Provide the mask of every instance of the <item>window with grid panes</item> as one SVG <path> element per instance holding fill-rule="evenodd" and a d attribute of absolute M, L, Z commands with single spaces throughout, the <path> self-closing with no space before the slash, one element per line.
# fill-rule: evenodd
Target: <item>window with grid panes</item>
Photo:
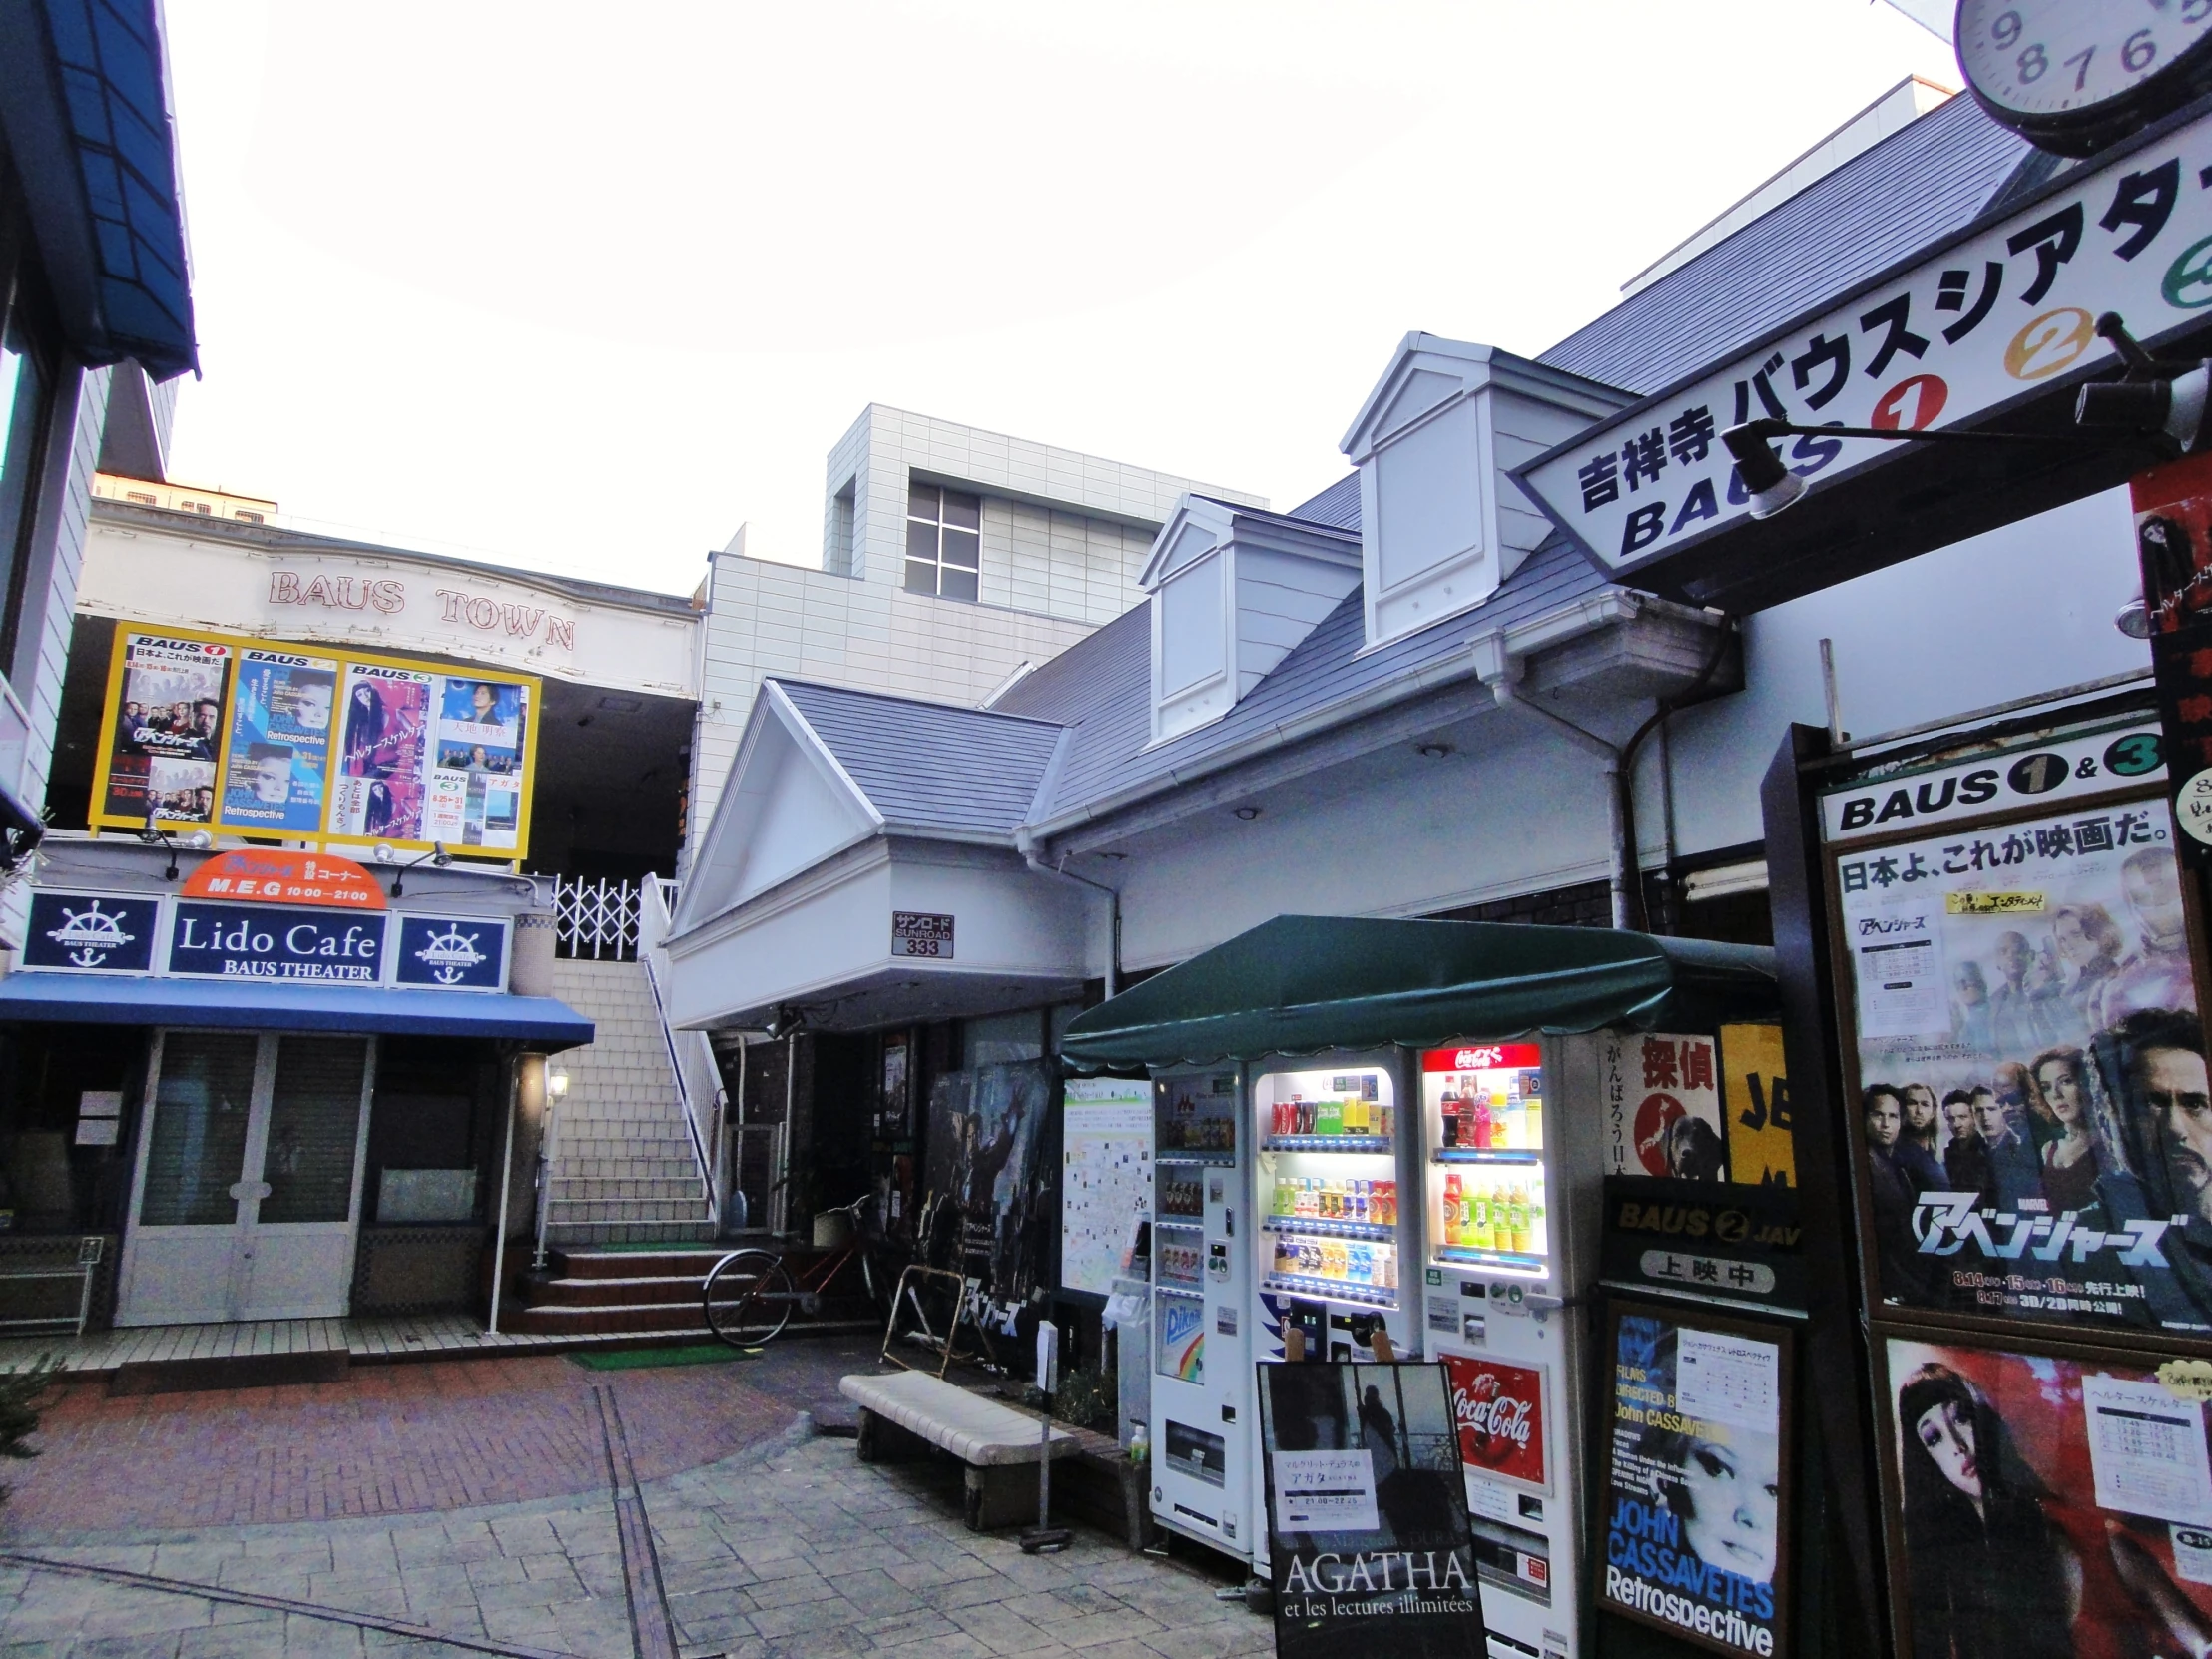
<path fill-rule="evenodd" d="M 980 497 L 923 483 L 910 484 L 904 587 L 908 591 L 972 601 L 979 598 L 980 532 Z"/>

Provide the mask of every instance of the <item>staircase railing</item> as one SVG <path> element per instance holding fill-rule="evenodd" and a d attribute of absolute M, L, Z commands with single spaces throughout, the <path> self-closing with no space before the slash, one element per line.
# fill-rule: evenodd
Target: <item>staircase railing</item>
<path fill-rule="evenodd" d="M 666 1044 L 706 1196 L 709 1221 L 719 1223 L 723 1211 L 722 1150 L 725 1093 L 711 1044 L 704 1032 L 674 1030 L 669 1023 L 661 982 L 669 963 L 663 944 L 678 895 L 678 884 L 649 873 L 637 898 L 636 958 L 645 968 L 658 1024 Z"/>

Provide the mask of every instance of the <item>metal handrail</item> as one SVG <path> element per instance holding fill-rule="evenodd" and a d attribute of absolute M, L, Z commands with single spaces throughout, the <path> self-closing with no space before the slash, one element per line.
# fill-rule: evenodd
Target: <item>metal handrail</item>
<path fill-rule="evenodd" d="M 702 1178 L 709 1222 L 719 1221 L 721 1210 L 718 1173 L 704 1146 L 690 1086 L 668 1022 L 665 1005 L 650 951 L 641 950 L 638 959 L 645 969 L 658 1023 L 670 1061 L 696 1162 Z M 720 1117 L 726 1093 L 718 1086 L 712 1107 Z"/>

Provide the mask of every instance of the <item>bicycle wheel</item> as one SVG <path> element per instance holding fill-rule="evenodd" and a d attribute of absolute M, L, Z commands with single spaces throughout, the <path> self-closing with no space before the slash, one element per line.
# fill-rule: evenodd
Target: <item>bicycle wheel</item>
<path fill-rule="evenodd" d="M 717 1338 L 735 1347 L 758 1347 L 776 1338 L 789 1322 L 797 1296 L 781 1258 L 768 1251 L 750 1248 L 729 1253 L 712 1269 L 704 1282 L 702 1300 L 707 1324 Z"/>

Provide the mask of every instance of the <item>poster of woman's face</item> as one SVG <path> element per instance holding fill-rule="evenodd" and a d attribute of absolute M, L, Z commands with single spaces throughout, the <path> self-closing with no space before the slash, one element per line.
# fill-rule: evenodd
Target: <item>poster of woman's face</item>
<path fill-rule="evenodd" d="M 1916 1659 L 2132 1658 L 2205 1651 L 2212 1642 L 2212 1471 L 2203 1404 L 2191 1388 L 2168 1388 L 2153 1370 L 2044 1355 L 1893 1340 L 1887 1344 L 1888 1399 L 1900 1477 L 1903 1651 Z"/>

